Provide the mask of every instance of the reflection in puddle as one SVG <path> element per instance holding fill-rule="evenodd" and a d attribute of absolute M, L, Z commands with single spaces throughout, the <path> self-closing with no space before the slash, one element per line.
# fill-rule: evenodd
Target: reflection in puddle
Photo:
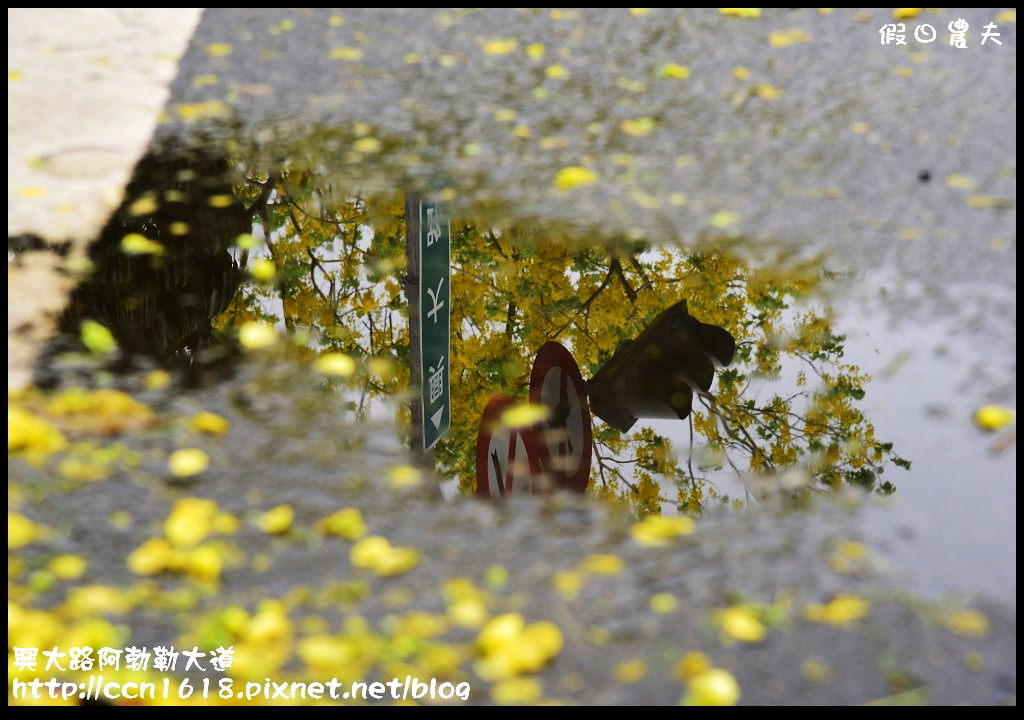
<path fill-rule="evenodd" d="M 593 378 L 667 308 L 685 306 L 692 325 L 713 334 L 719 371 L 712 387 L 709 363 L 676 356 L 630 380 L 652 389 L 680 385 L 663 372 L 672 363 L 697 367 L 693 413 L 671 412 L 684 419 L 670 436 L 624 421 L 594 425 L 592 487 L 600 496 L 623 499 L 641 512 L 656 512 L 666 504 L 695 511 L 720 502 L 735 502 L 715 484 L 725 474 L 797 477 L 786 490 L 795 494 L 853 484 L 887 494 L 896 488 L 880 478 L 887 464 L 909 465 L 876 437 L 870 419 L 858 408 L 868 376 L 843 360 L 843 339 L 814 301 L 822 273 L 816 261 L 771 270 L 752 267 L 727 251 L 700 252 L 608 237 L 581 247 L 541 224 L 481 226 L 456 218 L 452 228 L 452 431 L 435 450 L 437 465 L 467 492 L 475 487 L 474 443 L 482 409 L 494 393 L 525 394 L 534 352 L 550 338 L 569 346 L 586 378 Z M 401 396 L 408 386 L 408 334 L 406 304 L 404 204 L 402 194 L 364 196 L 334 180 L 300 168 L 249 173 L 232 185 L 227 162 L 198 153 L 171 160 L 149 157 L 140 166 L 126 201 L 90 253 L 97 272 L 75 292 L 64 326 L 73 332 L 79 319 L 91 317 L 109 326 L 124 351 L 191 363 L 198 351 L 225 346 L 231 328 L 252 320 L 281 324 L 316 350 L 346 353 L 360 361 L 356 411 L 366 414 L 376 398 Z M 605 396 L 590 402 L 618 418 Z"/>

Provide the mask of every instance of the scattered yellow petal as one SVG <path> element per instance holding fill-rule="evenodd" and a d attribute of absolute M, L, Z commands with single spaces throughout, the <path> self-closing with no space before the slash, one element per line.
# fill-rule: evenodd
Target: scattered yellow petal
<path fill-rule="evenodd" d="M 418 551 L 413 548 L 394 547 L 383 536 L 369 536 L 356 543 L 350 550 L 349 558 L 353 566 L 370 570 L 381 576 L 391 576 L 406 572 L 418 564 L 420 556 Z"/>
<path fill-rule="evenodd" d="M 769 37 L 769 43 L 774 48 L 783 48 L 794 44 L 808 42 L 812 37 L 804 31 L 797 29 L 791 29 L 783 31 L 773 31 Z"/>
<path fill-rule="evenodd" d="M 499 419 L 500 424 L 509 428 L 521 428 L 533 426 L 547 419 L 550 415 L 550 410 L 546 405 L 526 402 L 517 404 L 503 411 Z"/>
<path fill-rule="evenodd" d="M 741 81 L 745 81 L 749 79 L 750 75 L 749 69 L 744 66 L 736 66 L 732 68 L 731 72 L 734 78 Z"/>
<path fill-rule="evenodd" d="M 759 642 L 764 639 L 766 632 L 765 626 L 753 611 L 746 607 L 738 606 L 727 609 L 721 613 L 720 623 L 723 633 L 730 638 L 746 642 Z"/>
<path fill-rule="evenodd" d="M 663 592 L 652 595 L 649 601 L 650 608 L 655 612 L 661 614 L 667 614 L 675 611 L 678 606 L 678 601 L 672 594 Z"/>
<path fill-rule="evenodd" d="M 23 186 L 19 188 L 18 193 L 21 198 L 28 199 L 33 199 L 42 197 L 46 194 L 46 190 L 42 187 L 38 186 Z"/>
<path fill-rule="evenodd" d="M 773 85 L 765 83 L 755 85 L 752 89 L 757 96 L 767 100 L 775 100 L 782 96 L 782 90 Z"/>
<path fill-rule="evenodd" d="M 865 134 L 869 130 L 869 126 L 866 122 L 860 121 L 856 121 L 850 124 L 850 131 L 856 134 Z"/>
<path fill-rule="evenodd" d="M 485 571 L 484 582 L 491 587 L 495 588 L 504 586 L 508 582 L 509 574 L 506 568 L 501 565 L 495 564 L 491 564 Z"/>
<path fill-rule="evenodd" d="M 485 604 L 479 597 L 467 597 L 458 600 L 448 606 L 447 615 L 453 624 L 461 627 L 472 628 L 479 628 L 488 620 L 488 612 Z"/>
<path fill-rule="evenodd" d="M 372 154 L 380 152 L 382 148 L 382 144 L 380 140 L 374 137 L 364 137 L 357 140 L 353 143 L 353 148 L 360 153 L 368 154 Z"/>
<path fill-rule="evenodd" d="M 208 198 L 207 202 L 210 207 L 219 209 L 231 207 L 235 202 L 234 196 L 229 194 L 216 194 L 218 195 L 213 195 Z"/>
<path fill-rule="evenodd" d="M 87 319 L 82 322 L 81 327 L 81 339 L 84 345 L 93 353 L 101 355 L 110 353 L 117 349 L 117 343 L 109 329 L 97 322 Z"/>
<path fill-rule="evenodd" d="M 690 651 L 685 654 L 677 663 L 674 667 L 673 672 L 674 676 L 679 680 L 683 680 L 694 677 L 708 671 L 712 667 L 710 659 L 704 654 L 698 651 Z"/>
<path fill-rule="evenodd" d="M 258 524 L 261 530 L 269 534 L 281 534 L 287 531 L 292 525 L 294 518 L 294 512 L 291 506 L 287 504 L 281 504 L 261 514 L 258 520 Z"/>
<path fill-rule="evenodd" d="M 538 60 L 542 59 L 545 53 L 545 45 L 535 42 L 530 44 L 525 48 L 525 52 L 528 57 L 533 60 Z"/>
<path fill-rule="evenodd" d="M 542 695 L 542 687 L 540 681 L 535 678 L 511 678 L 495 683 L 491 689 L 491 698 L 496 705 L 535 705 Z"/>
<path fill-rule="evenodd" d="M 573 599 L 577 597 L 581 589 L 585 579 L 585 575 L 581 572 L 570 570 L 563 570 L 554 574 L 552 578 L 552 584 L 560 595 L 566 599 Z"/>
<path fill-rule="evenodd" d="M 194 86 L 198 88 L 217 84 L 219 81 L 219 77 L 215 74 L 211 73 L 207 73 L 196 76 L 192 81 Z"/>
<path fill-rule="evenodd" d="M 183 568 L 188 575 L 201 580 L 214 581 L 218 579 L 223 568 L 224 561 L 221 552 L 215 547 L 208 545 L 203 545 L 188 551 L 183 558 Z"/>
<path fill-rule="evenodd" d="M 326 353 L 315 360 L 313 364 L 313 369 L 317 372 L 322 374 L 340 377 L 349 377 L 354 374 L 356 367 L 355 360 L 346 354 L 338 352 Z"/>
<path fill-rule="evenodd" d="M 130 233 L 122 238 L 120 246 L 122 251 L 128 254 L 135 255 L 139 255 L 150 254 L 160 256 L 164 255 L 166 251 L 164 246 L 159 242 L 152 240 L 141 234 L 137 233 Z"/>
<path fill-rule="evenodd" d="M 214 413 L 206 411 L 202 411 L 191 418 L 191 424 L 194 429 L 206 433 L 218 435 L 222 435 L 228 432 L 230 428 L 230 422 L 224 417 Z"/>
<path fill-rule="evenodd" d="M 457 63 L 458 59 L 454 54 L 446 53 L 439 56 L 438 60 L 439 64 L 443 67 L 452 67 Z"/>
<path fill-rule="evenodd" d="M 621 572 L 624 566 L 623 559 L 615 554 L 597 554 L 591 555 L 584 559 L 581 565 L 580 569 L 585 572 L 593 574 L 608 575 L 615 575 Z"/>
<path fill-rule="evenodd" d="M 825 605 L 809 605 L 805 607 L 805 615 L 807 619 L 816 622 L 822 622 L 840 626 L 846 625 L 864 617 L 870 611 L 870 603 L 861 597 L 844 594 L 839 594 L 831 601 Z"/>
<path fill-rule="evenodd" d="M 893 19 L 900 20 L 912 19 L 918 16 L 922 12 L 923 8 L 894 8 L 892 14 Z"/>
<path fill-rule="evenodd" d="M 213 43 L 208 45 L 206 49 L 207 54 L 213 57 L 223 57 L 229 55 L 233 52 L 233 46 L 228 43 Z"/>
<path fill-rule="evenodd" d="M 555 186 L 561 190 L 567 190 L 582 186 L 593 184 L 598 181 L 598 176 L 591 170 L 587 168 L 578 166 L 570 166 L 561 169 L 557 174 L 555 178 Z"/>
<path fill-rule="evenodd" d="M 891 72 L 894 76 L 908 78 L 913 77 L 915 73 L 914 69 L 910 67 L 906 66 L 897 66 L 892 69 Z"/>
<path fill-rule="evenodd" d="M 128 568 L 134 573 L 140 575 L 154 575 L 172 567 L 175 563 L 177 553 L 167 540 L 163 538 L 151 538 L 130 553 L 127 559 Z"/>
<path fill-rule="evenodd" d="M 136 216 L 148 215 L 154 213 L 159 207 L 156 198 L 150 195 L 146 195 L 136 200 L 130 204 L 128 210 L 131 215 Z"/>
<path fill-rule="evenodd" d="M 674 192 L 669 194 L 668 199 L 670 204 L 677 207 L 681 207 L 686 205 L 688 200 L 687 196 L 683 193 L 679 192 Z"/>
<path fill-rule="evenodd" d="M 619 126 L 622 131 L 627 134 L 636 137 L 647 137 L 653 130 L 655 124 L 653 118 L 647 117 L 642 117 L 638 118 L 624 120 Z"/>
<path fill-rule="evenodd" d="M 352 47 L 337 47 L 329 50 L 329 57 L 332 59 L 336 59 L 353 62 L 362 60 L 363 56 L 363 52 L 361 49 Z"/>
<path fill-rule="evenodd" d="M 168 461 L 168 467 L 171 473 L 177 477 L 188 477 L 196 475 L 202 472 L 208 467 L 209 459 L 207 455 L 203 450 L 194 448 L 187 448 L 177 450 L 172 453 Z"/>
<path fill-rule="evenodd" d="M 61 554 L 51 559 L 47 566 L 50 572 L 59 579 L 64 580 L 71 580 L 76 579 L 83 575 L 87 567 L 85 559 L 77 555 L 65 554 Z"/>
<path fill-rule="evenodd" d="M 39 526 L 29 519 L 22 515 L 16 512 L 8 511 L 8 549 L 11 550 L 20 548 L 33 542 L 41 536 L 41 532 Z"/>
<path fill-rule="evenodd" d="M 761 8 L 720 8 L 720 14 L 727 16 L 731 16 L 745 18 L 756 18 L 761 16 Z"/>
<path fill-rule="evenodd" d="M 548 78 L 555 79 L 566 79 L 569 75 L 568 70 L 560 64 L 554 64 L 546 67 L 545 73 Z"/>
<path fill-rule="evenodd" d="M 689 67 L 673 63 L 668 63 L 661 67 L 660 73 L 662 77 L 672 79 L 684 79 L 690 77 L 691 71 Z"/>
<path fill-rule="evenodd" d="M 419 469 L 410 465 L 403 464 L 390 468 L 387 473 L 388 484 L 395 489 L 401 489 L 419 485 L 422 480 L 422 474 Z"/>
<path fill-rule="evenodd" d="M 19 70 L 13 69 L 9 69 L 8 74 L 8 78 L 10 82 L 18 81 L 23 78 L 23 73 Z"/>
<path fill-rule="evenodd" d="M 995 17 L 995 22 L 1008 23 L 1015 23 L 1016 19 L 1016 15 L 1015 10 L 1003 10 L 998 13 Z"/>
<path fill-rule="evenodd" d="M 733 706 L 739 701 L 741 693 L 740 688 L 733 675 L 726 670 L 718 668 L 712 668 L 689 679 L 688 686 L 688 692 L 684 700 L 684 704 L 700 706 Z"/>
<path fill-rule="evenodd" d="M 240 327 L 238 336 L 241 344 L 245 347 L 251 349 L 258 349 L 267 347 L 275 343 L 277 339 L 277 334 L 275 328 L 269 324 L 253 321 L 247 321 Z"/>
<path fill-rule="evenodd" d="M 275 264 L 271 259 L 265 258 L 254 258 L 250 264 L 249 271 L 251 276 L 257 281 L 263 283 L 268 283 L 272 281 L 276 275 L 276 268 Z"/>
<path fill-rule="evenodd" d="M 329 17 L 328 22 L 329 26 L 334 27 L 339 27 L 343 25 L 345 21 L 344 16 L 336 14 Z"/>
<path fill-rule="evenodd" d="M 229 513 L 220 511 L 213 518 L 211 525 L 212 531 L 218 534 L 227 535 L 234 534 L 239 528 L 240 524 L 237 518 Z"/>
<path fill-rule="evenodd" d="M 815 657 L 811 657 L 806 659 L 802 662 L 800 667 L 802 675 L 809 681 L 818 684 L 822 684 L 830 682 L 833 677 L 832 668 L 826 663 L 820 659 Z"/>
<path fill-rule="evenodd" d="M 531 133 L 531 129 L 525 125 L 519 124 L 514 127 L 513 131 L 516 136 L 517 137 L 525 139 L 530 137 Z"/>
<path fill-rule="evenodd" d="M 501 39 L 493 39 L 485 42 L 483 46 L 484 53 L 490 55 L 507 55 L 513 53 L 518 47 L 518 41 L 513 38 L 503 38 Z"/>
<path fill-rule="evenodd" d="M 956 634 L 971 637 L 980 637 L 986 635 L 989 631 L 989 623 L 987 617 L 980 611 L 968 609 L 948 612 L 942 616 L 941 621 L 944 626 Z"/>
<path fill-rule="evenodd" d="M 208 101 L 193 103 L 184 103 L 175 105 L 174 109 L 178 116 L 187 122 L 228 116 L 231 112 L 230 106 L 225 102 L 218 100 L 208 100 Z"/>
<path fill-rule="evenodd" d="M 500 122 L 513 122 L 518 118 L 518 114 L 515 110 L 508 108 L 503 108 L 495 111 L 494 116 L 495 121 Z"/>
<path fill-rule="evenodd" d="M 201 498 L 188 497 L 180 499 L 174 503 L 172 510 L 164 523 L 164 532 L 167 539 L 176 547 L 190 547 L 198 544 L 208 536 L 212 528 L 212 524 L 218 509 L 215 501 Z"/>
<path fill-rule="evenodd" d="M 48 422 L 22 409 L 8 405 L 8 441 L 9 453 L 24 452 L 41 461 L 50 455 L 63 449 L 67 444 L 67 440 L 59 430 Z"/>
<path fill-rule="evenodd" d="M 682 516 L 668 517 L 660 515 L 650 515 L 631 527 L 631 537 L 641 545 L 652 546 L 666 545 L 670 539 L 691 534 L 695 527 L 694 521 L 689 516 Z"/>
<path fill-rule="evenodd" d="M 368 530 L 359 510 L 355 508 L 344 508 L 338 510 L 319 522 L 317 527 L 320 532 L 335 535 L 346 540 L 356 540 L 364 536 Z"/>
<path fill-rule="evenodd" d="M 729 228 L 739 222 L 741 216 L 737 213 L 732 211 L 719 211 L 710 216 L 709 221 L 712 226 L 716 228 L 723 229 Z"/>
<path fill-rule="evenodd" d="M 972 208 L 988 208 L 993 206 L 996 204 L 996 200 L 993 196 L 987 195 L 972 195 L 967 198 L 966 204 Z"/>
<path fill-rule="evenodd" d="M 992 404 L 985 405 L 978 409 L 975 415 L 975 422 L 981 428 L 988 431 L 996 431 L 1015 423 L 1015 411 L 1007 408 Z"/>
<path fill-rule="evenodd" d="M 619 663 L 614 670 L 614 674 L 617 680 L 622 683 L 631 684 L 635 683 L 642 679 L 647 673 L 647 663 L 640 659 L 632 659 Z"/>
<path fill-rule="evenodd" d="M 972 191 L 975 187 L 975 183 L 973 179 L 965 175 L 954 173 L 946 176 L 945 181 L 946 185 L 953 188 L 966 191 Z"/>

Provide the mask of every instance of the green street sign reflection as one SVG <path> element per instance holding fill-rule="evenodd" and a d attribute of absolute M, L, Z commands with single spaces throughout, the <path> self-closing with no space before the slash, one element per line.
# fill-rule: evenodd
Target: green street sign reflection
<path fill-rule="evenodd" d="M 450 319 L 451 303 L 450 280 L 450 227 L 447 215 L 439 203 L 421 202 L 420 207 L 420 332 L 421 374 L 421 394 L 423 405 L 423 428 L 424 448 L 429 449 L 448 431 L 451 421 L 450 384 Z"/>

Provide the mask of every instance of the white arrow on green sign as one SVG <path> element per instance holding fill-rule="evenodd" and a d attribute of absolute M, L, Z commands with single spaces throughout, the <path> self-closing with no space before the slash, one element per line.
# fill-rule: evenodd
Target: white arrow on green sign
<path fill-rule="evenodd" d="M 422 201 L 420 205 L 420 246 L 419 251 L 421 393 L 423 406 L 423 436 L 425 449 L 429 449 L 449 430 L 451 419 L 450 386 L 450 316 L 451 304 L 450 281 L 450 227 L 448 217 L 439 203 Z"/>

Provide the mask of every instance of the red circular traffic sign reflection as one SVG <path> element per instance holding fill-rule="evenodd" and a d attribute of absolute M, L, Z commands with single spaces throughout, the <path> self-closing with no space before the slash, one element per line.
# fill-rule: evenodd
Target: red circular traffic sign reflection
<path fill-rule="evenodd" d="M 587 388 L 577 364 L 569 351 L 558 342 L 548 342 L 539 351 L 531 372 L 530 393 L 531 402 L 546 405 L 552 412 L 538 434 L 537 442 L 542 464 L 551 476 L 556 487 L 584 492 L 589 481 L 592 452 L 592 428 L 587 395 Z"/>

